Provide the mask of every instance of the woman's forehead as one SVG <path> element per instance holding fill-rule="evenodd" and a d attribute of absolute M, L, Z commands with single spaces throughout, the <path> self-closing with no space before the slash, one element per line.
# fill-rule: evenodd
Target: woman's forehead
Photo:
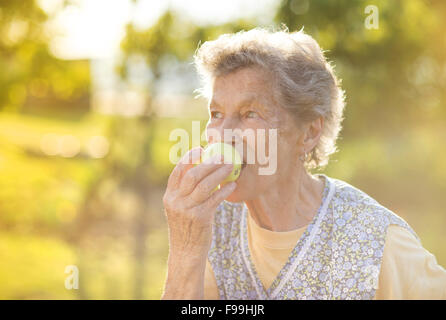
<path fill-rule="evenodd" d="M 235 94 L 227 96 L 225 95 L 218 95 L 220 96 L 213 95 L 212 99 L 209 104 L 211 108 L 212 107 L 223 108 L 229 104 L 240 108 L 246 106 L 254 104 L 262 103 L 263 98 L 259 95 L 254 93 L 247 92 L 249 93 L 241 93 L 239 92 Z"/>
<path fill-rule="evenodd" d="M 228 74 L 219 76 L 214 79 L 213 86 L 214 91 L 217 90 L 231 90 L 237 88 L 246 91 L 257 91 L 267 89 L 271 82 L 271 78 L 268 73 L 264 70 L 258 67 L 247 67 L 231 72 Z"/>
<path fill-rule="evenodd" d="M 247 106 L 255 107 L 267 113 L 275 113 L 277 108 L 273 95 L 273 91 L 269 75 L 263 69 L 256 67 L 251 67 L 238 70 L 228 74 L 217 77 L 214 81 L 212 91 L 211 98 L 209 102 L 209 108 L 229 109 L 240 109 Z"/>

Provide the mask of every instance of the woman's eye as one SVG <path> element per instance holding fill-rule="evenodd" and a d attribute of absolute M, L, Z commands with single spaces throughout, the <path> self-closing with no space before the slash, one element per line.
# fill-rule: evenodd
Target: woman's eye
<path fill-rule="evenodd" d="M 218 119 L 222 118 L 222 113 L 217 111 L 212 111 L 211 113 L 211 117 L 214 118 Z"/>
<path fill-rule="evenodd" d="M 258 116 L 259 115 L 255 112 L 253 111 L 249 111 L 246 113 L 246 117 L 249 118 L 257 118 Z"/>

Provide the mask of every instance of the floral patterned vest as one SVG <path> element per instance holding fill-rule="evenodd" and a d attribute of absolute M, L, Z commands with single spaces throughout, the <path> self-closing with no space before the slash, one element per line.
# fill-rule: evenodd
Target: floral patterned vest
<path fill-rule="evenodd" d="M 410 226 L 401 218 L 362 191 L 343 181 L 320 174 L 315 174 L 324 178 L 325 184 L 321 206 L 292 251 L 287 261 L 267 291 L 263 286 L 257 274 L 250 255 L 247 236 L 247 206 L 243 203 L 230 203 L 225 201 L 220 204 L 215 214 L 212 243 L 208 256 L 216 278 L 220 299 L 350 299 L 373 299 L 377 287 L 387 228 L 391 224 L 399 225 L 407 229 L 419 239 Z"/>

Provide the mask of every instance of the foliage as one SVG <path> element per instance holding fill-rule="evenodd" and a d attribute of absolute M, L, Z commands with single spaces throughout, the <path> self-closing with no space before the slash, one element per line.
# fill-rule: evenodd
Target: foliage
<path fill-rule="evenodd" d="M 52 56 L 44 24 L 48 16 L 32 1 L 2 1 L 0 6 L 0 172 L 0 298 L 78 299 L 85 298 L 100 299 L 159 298 L 166 272 L 167 236 L 161 201 L 167 178 L 173 166 L 168 160 L 170 147 L 169 134 L 176 127 L 191 132 L 191 120 L 200 120 L 203 129 L 206 119 L 158 117 L 154 102 L 160 94 L 159 86 L 173 64 L 190 65 L 192 56 L 199 44 L 228 32 L 235 32 L 259 25 L 256 21 L 242 19 L 219 25 L 199 25 L 174 10 L 166 11 L 153 26 L 143 30 L 129 23 L 122 44 L 123 57 L 116 69 L 123 79 L 131 82 L 131 68 L 135 58 L 143 60 L 152 76 L 143 89 L 148 95 L 144 111 L 138 117 L 104 116 L 88 110 L 88 94 L 91 82 L 88 61 L 63 61 Z M 363 190 L 408 221 L 420 236 L 424 246 L 436 256 L 440 264 L 446 265 L 444 210 L 441 205 L 446 186 L 445 149 L 442 142 L 446 137 L 446 39 L 443 34 L 446 24 L 446 4 L 439 0 L 373 1 L 380 11 L 378 31 L 364 28 L 366 1 L 282 0 L 271 24 L 278 27 L 283 23 L 292 31 L 302 29 L 314 36 L 334 64 L 347 94 L 346 118 L 339 142 L 339 152 L 334 155 L 324 173 L 343 180 Z M 80 142 L 81 151 L 73 157 L 44 154 L 41 143 L 48 133 L 73 136 Z M 89 140 L 95 136 L 104 136 L 111 144 L 105 158 L 92 158 L 87 151 Z M 69 291 L 64 288 L 64 267 L 72 264 L 77 265 L 81 273 L 79 290 Z M 76 117 L 76 110 L 86 112 L 83 118 Z M 191 85 L 187 76 L 183 87 Z"/>
<path fill-rule="evenodd" d="M 69 62 L 57 59 L 52 54 L 49 47 L 49 36 L 44 28 L 44 24 L 48 17 L 44 11 L 38 6 L 34 0 L 14 1 L 7 1 L 3 0 L 0 4 L 0 70 L 3 70 L 0 74 L 0 110 L 4 109 L 10 111 L 28 109 L 32 112 L 38 112 L 48 106 L 48 98 L 54 100 L 59 107 L 63 104 L 74 101 L 78 104 L 69 106 L 75 114 L 78 108 L 85 112 L 85 105 L 79 105 L 78 99 L 88 94 L 90 83 L 90 76 L 88 64 L 81 62 Z M 47 115 L 62 114 L 57 108 L 50 108 L 49 112 L 45 109 Z M 40 107 L 36 104 L 41 100 Z"/>

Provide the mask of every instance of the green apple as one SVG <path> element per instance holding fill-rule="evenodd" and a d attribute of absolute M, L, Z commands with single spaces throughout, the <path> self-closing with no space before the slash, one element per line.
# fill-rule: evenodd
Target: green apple
<path fill-rule="evenodd" d="M 204 151 L 201 157 L 201 163 L 212 157 L 216 155 L 222 155 L 225 163 L 232 163 L 233 167 L 232 171 L 225 180 L 222 181 L 221 186 L 229 182 L 236 181 L 239 176 L 241 171 L 242 161 L 241 157 L 238 151 L 231 145 L 224 143 L 214 143 L 207 146 Z"/>

